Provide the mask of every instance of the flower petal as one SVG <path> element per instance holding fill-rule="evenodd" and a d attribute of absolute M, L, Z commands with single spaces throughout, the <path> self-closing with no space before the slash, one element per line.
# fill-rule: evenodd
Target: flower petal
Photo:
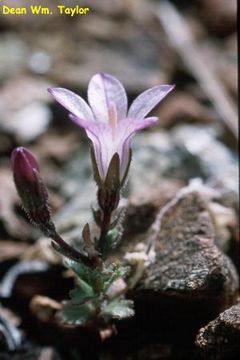
<path fill-rule="evenodd" d="M 122 84 L 114 77 L 108 74 L 104 73 L 100 73 L 93 76 L 89 83 L 88 90 L 88 100 L 96 119 L 104 122 L 108 122 L 109 116 L 109 111 L 108 111 L 110 103 L 114 103 L 116 105 L 117 115 L 118 120 L 126 118 L 127 110 L 127 96 L 124 88 Z"/>
<path fill-rule="evenodd" d="M 130 118 L 134 118 L 143 119 L 168 93 L 174 89 L 175 85 L 159 85 L 161 86 L 156 86 L 145 91 L 136 98 L 131 105 L 129 109 L 128 116 Z"/>
<path fill-rule="evenodd" d="M 158 117 L 148 117 L 143 120 L 128 118 L 124 119 L 118 124 L 117 131 L 117 138 L 119 143 L 123 142 L 126 139 L 130 136 L 135 134 L 136 132 L 153 125 L 158 121 Z"/>
<path fill-rule="evenodd" d="M 58 102 L 64 107 L 71 113 L 77 117 L 89 120 L 94 120 L 93 114 L 90 108 L 86 102 L 79 96 L 71 91 L 68 90 L 63 88 L 51 88 L 47 90 L 51 93 L 57 102 Z"/>
<path fill-rule="evenodd" d="M 130 149 L 131 140 L 136 132 L 153 125 L 157 122 L 158 118 L 156 117 L 150 117 L 143 120 L 135 119 L 130 119 L 128 118 L 124 119 L 119 123 L 117 131 L 117 140 L 115 144 L 118 153 L 120 157 L 120 178 L 122 179 L 125 175 L 126 169 L 129 163 Z"/>
<path fill-rule="evenodd" d="M 134 134 L 132 134 L 122 143 L 118 150 L 119 155 L 121 160 L 120 165 L 120 179 L 123 180 L 124 176 L 125 178 L 127 168 L 129 163 L 130 153 L 130 146 L 132 138 Z"/>
<path fill-rule="evenodd" d="M 87 135 L 93 144 L 95 156 L 99 172 L 102 179 L 104 179 L 106 175 L 108 168 L 109 163 L 111 159 L 114 154 L 114 147 L 112 135 L 110 126 L 104 123 L 93 121 L 89 121 L 74 116 L 70 114 L 70 119 L 79 126 L 85 129 Z"/>
<path fill-rule="evenodd" d="M 102 180 L 105 176 L 107 171 L 106 167 L 103 163 L 102 158 L 102 153 L 101 144 L 98 137 L 92 132 L 88 130 L 86 130 L 86 133 L 88 137 L 91 141 L 93 146 L 96 162 L 98 169 L 99 174 Z"/>

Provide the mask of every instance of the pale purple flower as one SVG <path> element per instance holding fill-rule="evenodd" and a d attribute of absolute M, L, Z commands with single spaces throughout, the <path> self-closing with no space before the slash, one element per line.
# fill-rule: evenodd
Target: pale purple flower
<path fill-rule="evenodd" d="M 174 85 L 164 85 L 156 86 L 147 90 L 138 96 L 133 102 L 128 110 L 128 104 L 126 92 L 122 84 L 114 77 L 105 73 L 100 73 L 93 76 L 89 83 L 88 90 L 88 101 L 89 105 L 79 96 L 69 90 L 62 88 L 51 88 L 49 91 L 59 103 L 67 109 L 70 113 L 70 117 L 76 124 L 85 129 L 87 135 L 92 142 L 97 165 L 100 177 L 104 181 L 107 173 L 109 164 L 114 154 L 118 153 L 120 161 L 120 181 L 125 177 L 130 159 L 130 143 L 132 138 L 135 133 L 156 123 L 158 117 L 146 117 L 149 112 L 174 88 Z"/>

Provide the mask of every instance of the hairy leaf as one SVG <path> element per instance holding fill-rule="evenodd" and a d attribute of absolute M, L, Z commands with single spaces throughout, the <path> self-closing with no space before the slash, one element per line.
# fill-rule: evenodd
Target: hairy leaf
<path fill-rule="evenodd" d="M 73 304 L 81 304 L 87 301 L 95 296 L 95 294 L 92 287 L 87 284 L 87 283 L 80 279 L 78 279 L 77 283 L 74 289 L 70 291 L 70 295 L 71 301 Z"/>
<path fill-rule="evenodd" d="M 120 299 L 119 298 L 115 299 L 109 303 L 104 304 L 102 308 L 102 315 L 106 317 L 118 319 L 122 319 L 132 317 L 134 314 L 133 301 L 124 299 Z"/>
<path fill-rule="evenodd" d="M 88 322 L 94 317 L 96 312 L 96 308 L 92 302 L 90 302 L 80 305 L 73 304 L 69 302 L 64 305 L 64 306 L 60 314 L 62 321 L 67 323 L 69 324 L 80 325 L 84 325 Z"/>

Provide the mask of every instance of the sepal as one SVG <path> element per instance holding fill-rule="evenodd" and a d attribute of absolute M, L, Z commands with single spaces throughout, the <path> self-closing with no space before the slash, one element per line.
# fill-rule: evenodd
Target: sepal
<path fill-rule="evenodd" d="M 93 147 L 91 147 L 91 156 L 93 171 L 93 175 L 96 182 L 99 188 L 100 187 L 103 185 L 103 181 L 102 180 L 99 172 L 97 163 Z"/>
<path fill-rule="evenodd" d="M 102 211 L 99 209 L 94 209 L 93 207 L 91 208 L 93 216 L 95 223 L 99 226 L 97 227 L 101 227 L 102 221 Z"/>
<path fill-rule="evenodd" d="M 129 152 L 128 163 L 124 174 L 120 184 L 121 188 L 124 186 L 127 181 L 129 170 L 132 159 L 132 150 L 130 147 Z"/>
<path fill-rule="evenodd" d="M 112 191 L 114 191 L 119 190 L 120 182 L 120 158 L 118 154 L 119 153 L 115 153 L 112 158 L 109 164 L 107 174 L 104 182 L 104 186 L 108 189 Z"/>

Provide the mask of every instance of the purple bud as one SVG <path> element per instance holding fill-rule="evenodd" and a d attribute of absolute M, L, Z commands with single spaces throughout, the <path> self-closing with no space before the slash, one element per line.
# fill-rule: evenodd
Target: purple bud
<path fill-rule="evenodd" d="M 13 173 L 14 179 L 17 189 L 23 185 L 23 182 L 33 187 L 36 185 L 34 170 L 38 172 L 39 172 L 39 167 L 37 162 L 33 155 L 32 155 L 30 151 L 25 148 L 21 147 L 17 147 L 19 148 L 14 149 L 11 156 L 11 166 Z"/>
<path fill-rule="evenodd" d="M 47 201 L 48 197 L 47 191 L 39 173 L 39 168 L 38 164 L 36 160 L 29 150 L 22 147 L 14 149 L 11 156 L 11 166 L 13 174 L 15 185 L 22 202 L 23 207 L 26 212 L 32 221 L 39 225 L 41 229 L 45 232 L 47 228 L 51 225 L 50 213 L 48 207 Z"/>

